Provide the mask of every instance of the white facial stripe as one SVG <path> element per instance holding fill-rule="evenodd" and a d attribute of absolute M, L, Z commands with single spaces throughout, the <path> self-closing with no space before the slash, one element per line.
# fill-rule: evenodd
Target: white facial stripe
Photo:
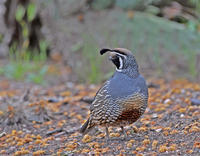
<path fill-rule="evenodd" d="M 116 71 L 121 72 L 123 71 L 116 68 Z"/>
<path fill-rule="evenodd" d="M 116 53 L 116 54 L 125 58 L 126 60 L 127 56 L 119 53 L 118 53 Z"/>
<path fill-rule="evenodd" d="M 123 67 L 123 59 L 120 57 L 123 57 L 125 59 L 128 57 L 124 55 L 116 52 L 110 52 L 115 54 L 118 55 L 119 59 L 119 63 L 120 63 L 119 69 L 117 68 L 115 69 L 119 72 L 121 72 Z"/>
<path fill-rule="evenodd" d="M 127 56 L 116 52 L 110 52 L 120 56 L 124 57 L 126 60 Z"/>
<path fill-rule="evenodd" d="M 120 64 L 119 69 L 122 69 L 123 65 L 123 61 L 121 57 L 119 57 L 119 60 Z"/>

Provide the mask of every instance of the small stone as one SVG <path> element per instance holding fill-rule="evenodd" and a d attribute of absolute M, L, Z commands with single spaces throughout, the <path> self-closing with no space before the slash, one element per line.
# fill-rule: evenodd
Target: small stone
<path fill-rule="evenodd" d="M 94 98 L 92 97 L 86 96 L 82 98 L 81 101 L 91 104 L 94 100 Z"/>
<path fill-rule="evenodd" d="M 0 135 L 0 138 L 6 135 L 6 132 L 2 132 Z"/>
<path fill-rule="evenodd" d="M 184 88 L 183 90 L 182 88 L 181 93 L 184 94 L 185 92 Z"/>
<path fill-rule="evenodd" d="M 48 101 L 50 103 L 55 103 L 59 102 L 59 100 L 55 98 L 49 98 Z"/>
<path fill-rule="evenodd" d="M 160 128 L 155 130 L 157 132 L 161 132 L 162 129 Z"/>
<path fill-rule="evenodd" d="M 152 113 L 152 118 L 157 118 L 158 116 L 155 112 L 153 115 Z"/>
<path fill-rule="evenodd" d="M 68 88 L 73 88 L 74 87 L 74 83 L 70 82 L 67 82 L 66 84 Z"/>
<path fill-rule="evenodd" d="M 170 99 L 166 99 L 164 102 L 164 104 L 166 104 L 170 102 L 171 100 Z"/>
<path fill-rule="evenodd" d="M 62 139 L 60 138 L 55 138 L 56 141 L 60 141 Z"/>
<path fill-rule="evenodd" d="M 191 104 L 193 105 L 195 105 L 199 106 L 200 104 L 200 99 L 191 99 Z"/>

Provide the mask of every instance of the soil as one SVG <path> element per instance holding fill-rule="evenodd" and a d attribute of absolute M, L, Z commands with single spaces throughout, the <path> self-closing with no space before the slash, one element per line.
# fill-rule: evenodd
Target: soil
<path fill-rule="evenodd" d="M 64 84 L 46 87 L 32 84 L 27 84 L 18 82 L 14 82 L 2 79 L 0 83 L 0 154 L 3 155 L 139 155 L 198 155 L 200 152 L 200 85 L 186 80 L 181 80 L 167 81 L 160 79 L 148 79 L 149 87 L 149 97 L 148 108 L 142 117 L 136 122 L 125 127 L 127 138 L 122 134 L 120 128 L 112 127 L 109 128 L 110 138 L 106 143 L 105 130 L 103 127 L 97 127 L 83 137 L 79 132 L 80 126 L 85 122 L 89 115 L 89 105 L 100 86 L 92 85 L 82 85 L 69 82 Z"/>

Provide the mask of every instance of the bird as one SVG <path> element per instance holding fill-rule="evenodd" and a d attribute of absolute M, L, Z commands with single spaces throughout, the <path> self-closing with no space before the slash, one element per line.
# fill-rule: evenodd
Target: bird
<path fill-rule="evenodd" d="M 92 129 L 97 126 L 101 126 L 105 127 L 107 140 L 109 140 L 109 134 L 108 127 L 112 126 L 113 127 L 120 127 L 124 135 L 124 138 L 127 138 L 127 135 L 125 131 L 124 126 L 130 125 L 138 120 L 142 116 L 146 109 L 148 104 L 148 89 L 145 78 L 140 74 L 138 65 L 135 58 L 133 54 L 130 50 L 123 48 L 116 48 L 112 49 L 106 48 L 100 49 L 100 54 L 102 55 L 109 52 L 109 60 L 116 66 L 116 70 L 111 78 L 106 81 L 103 85 L 97 92 L 93 101 L 90 106 L 90 115 L 86 122 L 82 126 L 80 129 L 80 132 L 85 135 L 87 133 Z"/>

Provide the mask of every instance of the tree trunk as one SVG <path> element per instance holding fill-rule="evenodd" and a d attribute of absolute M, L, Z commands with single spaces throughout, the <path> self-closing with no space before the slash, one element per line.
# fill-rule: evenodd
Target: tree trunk
<path fill-rule="evenodd" d="M 4 19 L 6 26 L 10 31 L 9 31 L 11 34 L 9 44 L 9 48 L 12 49 L 15 54 L 18 53 L 22 53 L 24 54 L 30 51 L 31 55 L 37 55 L 38 53 L 43 52 L 44 52 L 44 48 L 43 51 L 41 49 L 40 41 L 44 41 L 44 38 L 41 31 L 42 24 L 40 16 L 37 9 L 36 9 L 36 13 L 34 13 L 34 9 L 36 8 L 36 4 L 35 5 L 34 1 L 28 0 L 6 0 L 5 5 L 6 10 L 4 15 Z M 48 52 L 47 48 L 46 47 L 45 53 L 47 54 Z M 32 13 L 30 8 L 32 6 Z M 32 19 L 30 19 L 30 16 L 32 16 Z M 29 5 L 32 4 L 31 6 Z"/>

